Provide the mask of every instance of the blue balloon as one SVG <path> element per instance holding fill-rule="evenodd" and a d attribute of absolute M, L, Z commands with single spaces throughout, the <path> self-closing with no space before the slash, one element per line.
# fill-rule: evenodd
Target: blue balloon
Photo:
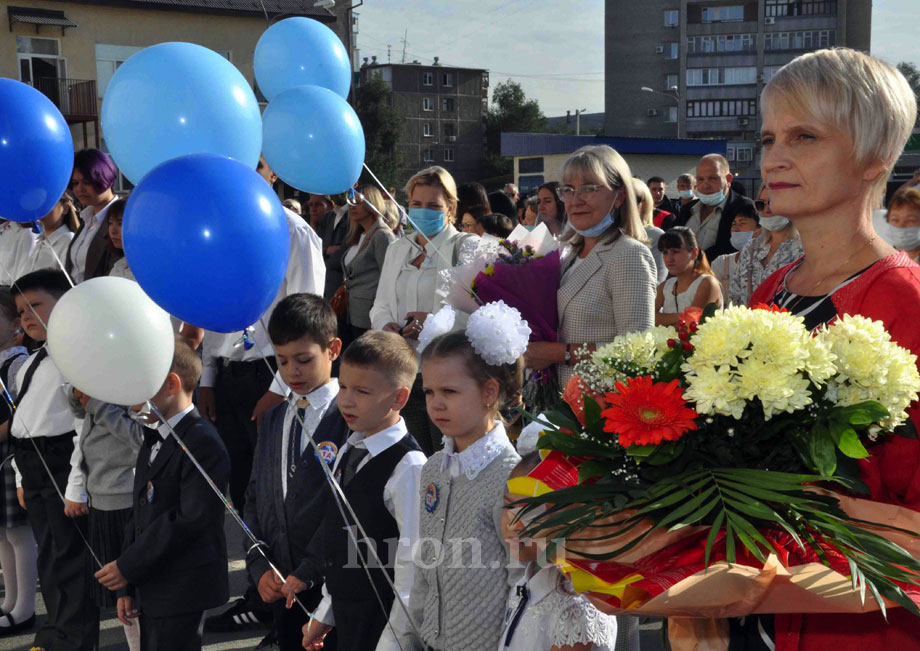
<path fill-rule="evenodd" d="M 147 174 L 130 195 L 123 218 L 123 247 L 129 266 L 143 289 L 157 304 L 179 319 L 212 331 L 227 332 L 240 331 L 257 322 L 268 308 L 279 290 L 287 268 L 290 240 L 287 219 L 282 204 L 272 189 L 258 173 L 235 160 L 211 154 L 193 154 L 168 161 Z"/>
<path fill-rule="evenodd" d="M 257 165 L 261 150 L 261 119 L 259 105 L 247 81 L 235 66 L 222 56 L 206 48 L 190 43 L 170 42 L 149 47 L 132 56 L 116 71 L 108 85 L 102 103 L 101 124 L 110 153 L 125 176 L 135 184 L 150 170 L 169 159 L 192 153 L 210 153 L 233 158 L 253 168 Z"/>
<path fill-rule="evenodd" d="M 8 78 L 0 78 L 0 180 L 0 217 L 17 222 L 28 222 L 37 220 L 49 213 L 68 187 L 72 172 L 74 159 L 73 140 L 68 126 L 60 112 L 50 99 L 29 85 Z"/>
<path fill-rule="evenodd" d="M 351 188 L 360 176 L 365 155 L 365 142 L 363 129 L 355 111 L 343 98 L 327 89 L 316 86 L 302 86 L 285 91 L 269 104 L 263 115 L 263 152 L 267 161 L 277 175 L 286 183 L 305 192 L 320 194 L 335 194 Z"/>
<path fill-rule="evenodd" d="M 327 26 L 315 20 L 303 17 L 293 17 L 279 22 L 268 28 L 259 39 L 255 50 L 253 63 L 256 80 L 264 96 L 270 101 L 286 90 L 303 85 L 316 85 L 329 89 L 344 98 L 348 96 L 352 75 L 348 53 L 338 36 Z"/>

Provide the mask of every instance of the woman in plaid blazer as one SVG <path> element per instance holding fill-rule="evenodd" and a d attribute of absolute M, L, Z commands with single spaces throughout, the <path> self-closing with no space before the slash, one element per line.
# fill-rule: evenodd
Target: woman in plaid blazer
<path fill-rule="evenodd" d="M 539 370 L 555 363 L 562 387 L 570 379 L 576 358 L 585 345 L 590 351 L 624 333 L 649 329 L 654 325 L 654 303 L 656 287 L 656 268 L 638 212 L 633 184 L 628 182 L 632 177 L 627 162 L 613 149 L 605 144 L 579 148 L 565 163 L 562 174 L 564 184 L 558 188 L 559 196 L 565 203 L 569 226 L 560 238 L 568 244 L 563 254 L 562 281 L 557 296 L 559 319 L 559 343 L 532 342 L 527 352 L 527 366 Z"/>

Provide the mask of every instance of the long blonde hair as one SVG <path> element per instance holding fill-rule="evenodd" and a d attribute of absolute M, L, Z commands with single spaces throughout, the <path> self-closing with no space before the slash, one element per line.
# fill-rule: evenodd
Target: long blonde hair
<path fill-rule="evenodd" d="M 356 187 L 356 193 L 363 195 L 380 213 L 385 215 L 386 205 L 382 194 L 375 186 L 369 185 Z M 349 218 L 347 235 L 346 236 L 346 246 L 353 246 L 358 242 L 363 231 L 362 227 L 356 222 Z M 380 215 L 374 213 L 372 209 L 364 205 L 363 209 L 371 212 L 374 220 L 381 222 L 388 227 L 386 221 L 381 219 Z"/>
<path fill-rule="evenodd" d="M 645 244 L 649 241 L 640 218 L 636 200 L 636 192 L 631 182 L 632 176 L 626 160 L 609 145 L 587 145 L 574 152 L 566 161 L 562 170 L 562 177 L 564 181 L 576 175 L 580 176 L 584 181 L 602 184 L 612 189 L 622 189 L 625 196 L 623 203 L 614 212 L 615 224 L 600 237 L 600 241 L 607 242 L 615 240 L 621 232 Z M 568 227 L 560 237 L 561 241 L 567 241 L 575 250 L 581 250 L 584 244 L 584 238 Z"/>
<path fill-rule="evenodd" d="M 654 224 L 654 200 L 646 183 L 640 179 L 635 178 L 632 180 L 639 204 L 638 209 L 641 222 L 645 228 Z"/>

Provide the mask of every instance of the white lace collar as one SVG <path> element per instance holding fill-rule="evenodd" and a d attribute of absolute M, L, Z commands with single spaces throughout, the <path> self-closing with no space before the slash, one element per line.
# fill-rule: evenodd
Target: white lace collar
<path fill-rule="evenodd" d="M 440 471 L 445 471 L 454 459 L 459 465 L 460 471 L 470 480 L 474 480 L 482 470 L 492 462 L 510 442 L 508 438 L 503 425 L 500 421 L 496 421 L 495 427 L 479 439 L 460 452 L 456 452 L 453 439 L 445 437 L 444 442 L 445 457 Z"/>
<path fill-rule="evenodd" d="M 555 565 L 549 565 L 545 567 L 541 567 L 535 563 L 530 563 L 526 570 L 526 583 L 529 593 L 530 604 L 537 604 L 546 597 L 556 591 L 560 581 L 564 576 Z"/>

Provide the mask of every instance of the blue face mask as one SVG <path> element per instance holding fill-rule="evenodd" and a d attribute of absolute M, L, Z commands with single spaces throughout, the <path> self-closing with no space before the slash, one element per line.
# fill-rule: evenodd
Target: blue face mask
<path fill-rule="evenodd" d="M 520 224 L 524 229 L 528 231 L 532 231 L 535 229 L 536 225 L 529 225 Z"/>
<path fill-rule="evenodd" d="M 586 229 L 579 229 L 570 223 L 575 231 L 580 235 L 587 238 L 598 238 L 614 225 L 615 221 L 609 212 L 599 223 Z"/>
<path fill-rule="evenodd" d="M 442 211 L 426 208 L 410 208 L 408 212 L 410 224 L 422 235 L 427 238 L 432 238 L 441 232 L 446 227 L 446 213 Z"/>
<path fill-rule="evenodd" d="M 704 194 L 697 192 L 698 199 L 705 205 L 710 206 L 716 206 L 722 203 L 726 197 L 723 189 L 720 189 L 717 193 L 709 194 Z"/>
<path fill-rule="evenodd" d="M 692 199 L 693 197 L 693 190 L 682 190 L 678 192 L 680 198 L 683 199 Z"/>

